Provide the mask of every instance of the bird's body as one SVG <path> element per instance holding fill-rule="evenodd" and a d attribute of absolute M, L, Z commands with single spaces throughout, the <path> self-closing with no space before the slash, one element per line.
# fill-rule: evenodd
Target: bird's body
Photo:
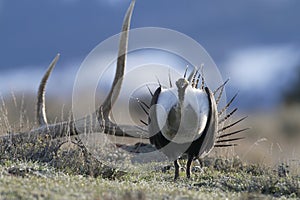
<path fill-rule="evenodd" d="M 207 93 L 204 91 L 199 89 L 193 88 L 189 85 L 188 85 L 184 92 L 184 94 L 180 95 L 177 88 L 163 89 L 161 87 L 159 95 L 157 92 L 158 97 L 156 102 L 154 102 L 154 106 L 156 104 L 157 119 L 160 130 L 162 130 L 166 138 L 170 140 L 175 141 L 178 143 L 183 143 L 195 140 L 201 135 L 205 127 L 208 118 L 209 110 L 209 102 Z M 179 96 L 184 96 L 189 97 L 180 100 Z M 180 134 L 174 134 L 179 132 Z"/>
<path fill-rule="evenodd" d="M 170 159 L 174 160 L 175 170 L 175 179 L 177 179 L 179 175 L 179 167 L 177 159 L 184 154 L 187 154 L 188 158 L 187 167 L 186 169 L 187 177 L 190 177 L 190 168 L 193 158 L 209 153 L 213 147 L 216 137 L 218 120 L 216 102 L 212 92 L 207 87 L 203 88 L 197 88 L 193 81 L 190 83 L 191 75 L 188 80 L 184 78 L 177 79 L 176 87 L 165 89 L 158 87 L 153 95 L 150 107 L 150 111 L 148 121 L 148 126 L 150 137 L 150 142 Z"/>

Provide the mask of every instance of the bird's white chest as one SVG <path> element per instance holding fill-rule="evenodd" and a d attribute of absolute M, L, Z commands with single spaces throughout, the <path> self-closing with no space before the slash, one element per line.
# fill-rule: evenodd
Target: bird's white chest
<path fill-rule="evenodd" d="M 191 142 L 199 138 L 203 132 L 205 128 L 207 122 L 209 110 L 209 98 L 205 91 L 188 86 L 185 91 L 183 103 L 179 101 L 177 88 L 163 89 L 159 95 L 157 103 L 155 107 L 156 111 L 157 121 L 158 127 L 162 133 L 167 139 L 176 143 L 184 143 Z"/>

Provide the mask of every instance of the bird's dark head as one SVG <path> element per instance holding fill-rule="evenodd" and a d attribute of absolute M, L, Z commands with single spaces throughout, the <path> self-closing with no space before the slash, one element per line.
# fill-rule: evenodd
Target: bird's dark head
<path fill-rule="evenodd" d="M 177 89 L 178 91 L 178 96 L 179 102 L 182 106 L 183 103 L 186 89 L 188 87 L 189 83 L 189 81 L 184 78 L 179 78 L 176 82 Z"/>
<path fill-rule="evenodd" d="M 189 81 L 184 78 L 180 78 L 176 81 L 176 85 L 178 89 L 179 90 L 185 90 L 189 84 Z"/>

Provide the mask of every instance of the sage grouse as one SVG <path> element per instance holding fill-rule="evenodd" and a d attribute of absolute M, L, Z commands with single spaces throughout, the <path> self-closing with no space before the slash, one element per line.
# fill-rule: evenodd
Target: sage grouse
<path fill-rule="evenodd" d="M 248 129 L 248 128 L 237 130 L 227 133 L 224 132 L 245 119 L 246 117 L 240 119 L 231 124 L 223 127 L 219 126 L 228 120 L 237 110 L 237 108 L 233 109 L 228 115 L 221 116 L 229 107 L 237 96 L 237 93 L 219 112 L 217 106 L 220 101 L 225 85 L 228 80 L 213 92 L 205 85 L 204 79 L 199 72 L 194 70 L 187 79 L 186 76 L 186 71 L 184 77 L 177 79 L 175 87 L 170 83 L 170 88 L 164 88 L 160 85 L 153 94 L 150 90 L 152 97 L 150 106 L 139 100 L 140 105 L 148 116 L 148 122 L 140 121 L 148 127 L 150 143 L 155 146 L 158 150 L 162 152 L 170 159 L 174 160 L 175 172 L 175 181 L 179 176 L 179 170 L 180 166 L 177 159 L 185 153 L 188 158 L 186 168 L 186 176 L 190 179 L 191 169 L 192 160 L 206 155 L 215 147 L 224 147 L 235 146 L 238 144 L 230 143 L 244 138 L 240 137 L 229 138 Z"/>

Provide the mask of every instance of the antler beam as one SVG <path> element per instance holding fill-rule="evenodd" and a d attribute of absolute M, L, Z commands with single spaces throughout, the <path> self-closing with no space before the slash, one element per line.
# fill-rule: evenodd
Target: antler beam
<path fill-rule="evenodd" d="M 39 137 L 48 136 L 53 139 L 63 137 L 67 135 L 70 136 L 77 135 L 86 132 L 104 132 L 108 134 L 113 134 L 117 136 L 122 136 L 142 138 L 148 138 L 145 132 L 138 131 L 131 126 L 123 125 L 119 126 L 112 122 L 111 121 L 109 116 L 113 105 L 118 97 L 121 89 L 122 80 L 124 76 L 128 47 L 128 40 L 131 18 L 133 10 L 135 4 L 135 0 L 132 0 L 124 19 L 120 39 L 116 71 L 112 87 L 103 104 L 91 115 L 75 121 L 73 120 L 61 122 L 53 124 L 48 124 L 47 119 L 45 105 L 45 90 L 47 81 L 59 58 L 59 54 L 54 58 L 42 79 L 39 88 L 37 98 L 37 120 L 39 127 L 26 133 L 21 133 L 11 134 L 7 136 L 0 137 L 0 144 L 3 143 L 14 140 L 21 141 L 34 137 Z"/>

